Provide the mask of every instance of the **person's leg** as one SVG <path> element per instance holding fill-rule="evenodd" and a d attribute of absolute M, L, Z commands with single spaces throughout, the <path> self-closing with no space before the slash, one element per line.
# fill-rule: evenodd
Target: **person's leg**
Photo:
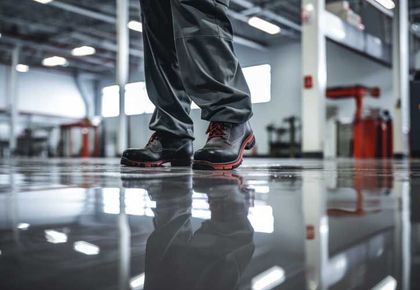
<path fill-rule="evenodd" d="M 180 75 L 180 71 L 175 48 L 170 0 L 140 0 L 142 9 L 145 75 L 148 96 L 156 108 L 149 125 L 150 129 L 155 132 L 144 149 L 127 149 L 122 156 L 121 163 L 129 166 L 152 167 L 161 165 L 169 162 L 173 165 L 179 165 L 183 166 L 190 165 L 193 152 L 192 146 L 193 134 L 193 124 L 189 115 L 191 102 L 185 91 Z"/>
<path fill-rule="evenodd" d="M 233 49 L 233 36 L 231 24 L 227 16 L 227 12 L 230 0 L 171 0 L 176 49 L 181 71 L 181 75 L 185 88 L 192 99 L 202 110 L 202 119 L 209 121 L 234 123 L 238 124 L 246 122 L 252 115 L 250 93 L 240 65 Z"/>
<path fill-rule="evenodd" d="M 171 0 L 176 50 L 180 66 L 182 80 L 188 94 L 202 110 L 202 118 L 211 122 L 208 131 L 209 137 L 205 146 L 194 154 L 194 169 L 234 169 L 242 163 L 244 149 L 251 149 L 255 143 L 255 139 L 248 121 L 252 115 L 250 92 L 238 60 L 233 49 L 233 38 L 232 27 L 227 15 L 230 0 Z"/>
<path fill-rule="evenodd" d="M 176 136 L 189 138 L 193 139 L 193 123 L 189 115 L 191 102 L 185 91 L 181 78 L 178 61 L 175 48 L 170 0 L 140 0 L 142 9 L 145 77 L 148 95 L 151 101 L 156 107 L 150 123 L 150 129 L 154 131 L 160 131 L 170 133 Z"/>

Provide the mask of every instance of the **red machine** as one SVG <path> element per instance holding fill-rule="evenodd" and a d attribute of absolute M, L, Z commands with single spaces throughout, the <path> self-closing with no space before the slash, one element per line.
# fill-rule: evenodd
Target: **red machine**
<path fill-rule="evenodd" d="M 88 119 L 81 120 L 81 122 L 63 125 L 61 127 L 61 138 L 63 145 L 63 155 L 66 157 L 75 156 L 72 152 L 74 151 L 74 146 L 73 141 L 71 137 L 72 131 L 77 134 L 81 134 L 81 143 L 78 152 L 76 156 L 85 157 L 99 157 L 100 153 L 100 141 L 99 128 L 97 125 L 93 125 Z"/>
<path fill-rule="evenodd" d="M 379 158 L 377 157 L 387 158 L 391 157 L 393 152 L 392 145 L 392 121 L 388 112 L 384 116 L 380 116 L 380 114 L 374 114 L 367 117 L 363 117 L 363 98 L 370 96 L 378 99 L 380 95 L 380 89 L 377 87 L 370 88 L 359 85 L 355 86 L 345 87 L 339 87 L 329 88 L 327 91 L 327 98 L 337 100 L 350 98 L 354 98 L 356 102 L 356 109 L 353 128 L 353 156 L 356 158 Z"/>

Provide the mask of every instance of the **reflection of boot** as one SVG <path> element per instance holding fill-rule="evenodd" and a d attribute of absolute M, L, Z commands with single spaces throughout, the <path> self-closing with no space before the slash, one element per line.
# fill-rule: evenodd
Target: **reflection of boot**
<path fill-rule="evenodd" d="M 141 188 L 147 190 L 150 195 L 156 198 L 163 197 L 170 197 L 176 195 L 184 195 L 190 193 L 192 189 L 192 179 L 190 174 L 178 175 L 165 175 L 163 174 L 159 176 L 160 172 L 151 172 L 151 174 L 145 176 L 143 174 L 139 177 L 131 175 L 122 175 L 121 178 L 122 184 L 124 188 Z"/>
<path fill-rule="evenodd" d="M 217 211 L 217 208 L 212 208 L 212 203 L 214 207 L 218 204 L 217 200 L 220 199 L 228 203 L 223 207 L 228 209 L 231 206 L 237 206 L 229 202 L 232 199 L 246 203 L 247 208 L 253 203 L 254 193 L 252 189 L 246 187 L 242 176 L 234 174 L 230 172 L 215 172 L 207 175 L 194 175 L 193 183 L 195 192 L 206 193 L 208 196 L 211 210 Z"/>
<path fill-rule="evenodd" d="M 175 195 L 150 192 L 151 198 L 156 201 L 155 218 L 155 230 L 147 241 L 146 254 L 146 267 L 145 290 L 211 290 L 216 289 L 229 290 L 238 288 L 241 275 L 249 262 L 254 251 L 253 236 L 253 230 L 247 218 L 248 206 L 249 202 L 246 194 L 241 191 L 241 178 L 233 175 L 215 175 L 194 177 L 194 190 L 199 191 L 206 188 L 212 192 L 208 194 L 212 219 L 203 222 L 201 227 L 194 233 L 192 232 L 190 211 L 192 202 L 191 197 L 191 187 L 185 187 L 183 191 L 189 194 L 181 194 L 181 190 Z"/>
<path fill-rule="evenodd" d="M 243 182 L 242 177 L 233 174 L 220 173 L 204 176 L 194 176 L 193 182 L 195 191 L 202 192 L 208 188 L 208 200 L 210 207 L 211 215 L 211 219 L 203 222 L 201 228 L 195 232 L 194 237 L 190 243 L 189 250 L 190 256 L 195 257 L 195 263 L 194 268 L 190 264 L 190 271 L 194 271 L 194 269 L 201 269 L 199 273 L 206 273 L 206 275 L 201 274 L 200 280 L 194 282 L 198 287 L 195 289 L 223 289 L 225 290 L 236 289 L 239 285 L 242 274 L 251 259 L 254 249 L 253 237 L 254 231 L 247 218 L 250 201 L 249 195 L 243 186 Z"/>
<path fill-rule="evenodd" d="M 182 257 L 178 257 L 178 250 L 183 248 L 191 238 L 193 234 L 191 223 L 192 185 L 191 175 L 166 178 L 163 178 L 162 182 L 149 182 L 147 187 L 151 200 L 155 201 L 154 217 L 153 221 L 155 229 L 148 239 L 146 247 L 145 285 L 144 289 L 151 290 L 178 289 L 172 287 L 178 278 L 177 275 L 178 264 L 182 261 Z"/>

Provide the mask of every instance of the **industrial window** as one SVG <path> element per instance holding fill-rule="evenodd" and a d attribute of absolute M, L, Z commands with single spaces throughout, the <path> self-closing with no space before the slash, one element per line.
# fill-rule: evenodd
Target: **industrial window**
<path fill-rule="evenodd" d="M 271 65 L 267 64 L 263 65 L 253 66 L 244 68 L 243 71 L 249 87 L 251 94 L 251 99 L 252 103 L 263 103 L 271 101 Z"/>
<path fill-rule="evenodd" d="M 251 97 L 252 103 L 260 103 L 269 102 L 271 99 L 271 66 L 267 64 L 248 67 L 243 69 L 244 74 L 249 86 L 251 93 Z M 146 89 L 145 82 L 134 82 L 126 85 L 125 100 L 125 113 L 128 115 L 136 115 L 153 112 L 155 107 L 149 100 Z M 102 117 L 115 117 L 119 115 L 119 90 L 118 86 L 115 85 L 103 88 L 102 103 Z M 192 109 L 198 109 L 197 105 L 193 102 Z"/>
<path fill-rule="evenodd" d="M 102 93 L 102 109 L 101 109 L 103 118 L 104 117 L 114 117 L 119 116 L 119 87 L 115 85 L 103 88 Z"/>
<path fill-rule="evenodd" d="M 125 113 L 128 115 L 137 115 L 147 113 L 153 113 L 155 107 L 154 107 L 153 103 L 149 100 L 146 89 L 145 82 L 137 82 L 135 83 L 131 83 L 126 85 L 125 100 Z"/>

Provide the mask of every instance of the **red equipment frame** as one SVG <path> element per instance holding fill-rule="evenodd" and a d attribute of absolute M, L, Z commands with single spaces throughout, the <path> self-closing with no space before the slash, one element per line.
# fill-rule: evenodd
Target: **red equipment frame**
<path fill-rule="evenodd" d="M 356 108 L 353 131 L 353 156 L 356 158 L 374 158 L 378 156 L 377 143 L 379 138 L 379 134 L 377 130 L 378 126 L 380 125 L 378 119 L 370 118 L 363 119 L 363 98 L 370 96 L 374 98 L 379 98 L 381 93 L 380 89 L 377 87 L 370 88 L 362 85 L 353 86 L 335 87 L 327 89 L 326 94 L 327 98 L 336 100 L 352 98 L 355 99 L 356 104 Z"/>

